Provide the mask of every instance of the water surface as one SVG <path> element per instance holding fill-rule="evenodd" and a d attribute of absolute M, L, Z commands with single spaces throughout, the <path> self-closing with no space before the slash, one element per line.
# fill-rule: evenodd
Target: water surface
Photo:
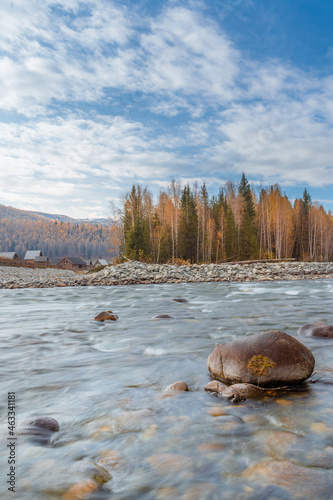
<path fill-rule="evenodd" d="M 18 425 L 22 429 L 26 421 L 37 416 L 50 416 L 59 420 L 60 430 L 46 447 L 24 435 L 18 436 L 18 492 L 15 497 L 29 500 L 75 498 L 66 493 L 75 484 L 84 482 L 96 473 L 90 463 L 102 464 L 114 477 L 86 499 L 224 499 L 315 498 L 332 498 L 333 434 L 333 340 L 301 339 L 316 356 L 316 371 L 310 383 L 278 395 L 274 393 L 260 400 L 234 405 L 203 390 L 210 379 L 206 364 L 209 355 L 217 344 L 272 329 L 279 329 L 296 337 L 298 328 L 306 323 L 322 321 L 332 323 L 333 280 L 266 283 L 220 283 L 10 290 L 0 290 L 0 334 L 1 438 L 6 441 L 7 391 L 16 391 Z M 163 389 L 177 380 L 183 380 L 191 387 L 189 392 L 166 397 Z M 110 309 L 119 316 L 118 322 L 98 323 L 91 320 L 99 312 Z M 1 456 L 1 469 L 3 476 L 7 473 L 6 450 L 3 444 Z M 7 491 L 4 477 L 1 486 L 1 498 L 15 498 Z M 168 314 L 175 319 L 150 320 L 158 314 Z M 269 472 L 268 460 L 280 460 L 274 467 L 275 474 Z M 173 302 L 176 297 L 186 298 L 188 303 Z"/>

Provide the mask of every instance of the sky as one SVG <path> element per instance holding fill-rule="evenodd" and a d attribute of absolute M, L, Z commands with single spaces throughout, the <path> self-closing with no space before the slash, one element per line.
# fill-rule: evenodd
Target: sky
<path fill-rule="evenodd" d="M 120 2 L 109 0 L 2 0 L 0 7 L 0 203 L 23 209 L 70 215 L 77 218 L 110 216 L 109 202 L 118 203 L 134 182 L 148 185 L 155 195 L 174 178 L 184 183 L 204 182 L 212 194 L 228 179 L 238 182 L 243 171 L 255 190 L 277 183 L 291 199 L 302 196 L 305 187 L 328 210 L 333 210 L 333 4 L 331 0 L 169 0 L 124 0 Z"/>

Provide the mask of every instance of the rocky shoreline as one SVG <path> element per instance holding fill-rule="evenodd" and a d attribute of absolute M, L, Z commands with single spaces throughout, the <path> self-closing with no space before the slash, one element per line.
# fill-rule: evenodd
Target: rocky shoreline
<path fill-rule="evenodd" d="M 109 266 L 96 273 L 80 274 L 73 271 L 56 269 L 32 269 L 20 267 L 0 267 L 0 289 L 35 288 L 45 288 L 75 286 L 109 286 L 118 285 L 172 283 L 233 282 L 284 281 L 308 279 L 314 279 L 333 278 L 333 262 L 317 263 L 293 262 L 234 264 L 208 264 L 185 266 L 181 266 L 166 264 L 144 264 L 140 262 L 129 262 L 122 264 Z"/>

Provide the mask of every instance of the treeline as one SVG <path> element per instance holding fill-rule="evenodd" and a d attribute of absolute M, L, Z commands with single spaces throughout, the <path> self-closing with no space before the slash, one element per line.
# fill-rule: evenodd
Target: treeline
<path fill-rule="evenodd" d="M 0 220 L 0 252 L 14 251 L 20 255 L 24 255 L 27 250 L 40 249 L 47 257 L 78 256 L 88 259 L 95 258 L 111 258 L 113 254 L 113 244 L 115 228 L 101 225 L 81 223 L 82 224 L 59 222 L 61 221 L 50 220 L 39 217 L 37 220 L 29 219 L 18 219 L 4 218 Z"/>
<path fill-rule="evenodd" d="M 122 249 L 125 256 L 132 259 L 154 262 L 175 262 L 180 260 L 193 262 L 219 262 L 254 259 L 293 258 L 300 260 L 327 261 L 333 260 L 333 216 L 312 200 L 306 189 L 302 198 L 298 199 L 292 204 L 286 195 L 282 194 L 278 185 L 261 190 L 258 196 L 253 192 L 244 174 L 238 185 L 228 180 L 217 196 L 210 196 L 205 185 L 192 188 L 188 185 L 182 188 L 180 182 L 172 181 L 167 189 L 161 191 L 156 202 L 147 188 L 135 184 L 123 200 L 122 218 L 123 226 Z"/>

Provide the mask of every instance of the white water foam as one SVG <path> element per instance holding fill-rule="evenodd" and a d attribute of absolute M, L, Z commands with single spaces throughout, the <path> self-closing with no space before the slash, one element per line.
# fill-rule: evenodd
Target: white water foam
<path fill-rule="evenodd" d="M 151 356 L 160 356 L 166 353 L 166 351 L 165 350 L 151 347 L 147 347 L 144 351 L 144 355 Z"/>

